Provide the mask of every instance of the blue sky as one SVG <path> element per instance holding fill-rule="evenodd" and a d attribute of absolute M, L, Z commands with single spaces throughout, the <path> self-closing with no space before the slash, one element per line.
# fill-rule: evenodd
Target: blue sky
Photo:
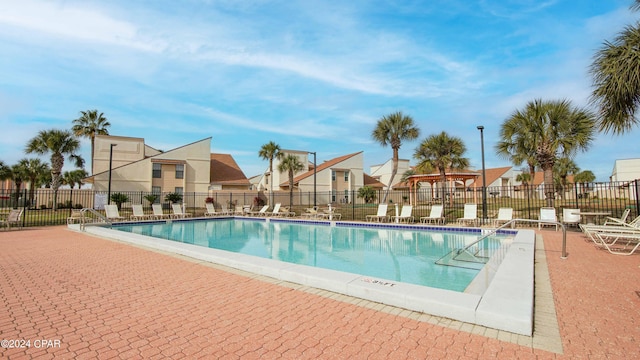
<path fill-rule="evenodd" d="M 464 140 L 472 168 L 481 169 L 480 133 L 475 126 L 484 125 L 485 159 L 487 168 L 512 165 L 494 154 L 501 124 L 512 112 L 534 99 L 568 99 L 578 106 L 587 106 L 592 84 L 587 70 L 596 50 L 625 26 L 640 19 L 640 14 L 629 11 L 630 0 L 514 0 L 348 1 L 186 0 L 182 1 L 10 0 L 0 2 L 0 160 L 10 165 L 25 157 L 24 146 L 40 129 L 69 128 L 81 110 L 98 109 L 110 120 L 112 135 L 144 137 L 148 145 L 165 150 L 212 136 L 212 152 L 231 153 L 248 177 L 261 173 L 269 165 L 256 154 L 262 145 L 272 140 L 285 149 L 317 151 L 319 162 L 352 152 L 364 151 L 365 168 L 389 160 L 392 151 L 374 142 L 370 135 L 378 118 L 399 110 L 412 117 L 422 132 L 419 140 L 443 130 Z M 640 157 L 637 144 L 639 129 L 621 136 L 599 134 L 591 149 L 574 160 L 581 169 L 594 171 L 599 181 L 609 180 L 615 159 Z M 404 143 L 399 156 L 410 160 L 420 140 Z M 89 160 L 89 140 L 82 140 L 82 155 Z"/>

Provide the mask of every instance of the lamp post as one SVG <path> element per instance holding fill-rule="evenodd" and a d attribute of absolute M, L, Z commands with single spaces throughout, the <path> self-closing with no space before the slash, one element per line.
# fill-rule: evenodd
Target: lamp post
<path fill-rule="evenodd" d="M 483 184 L 482 191 L 482 224 L 484 225 L 486 218 L 487 211 L 486 188 L 486 175 L 485 164 L 484 147 L 483 132 L 484 126 L 477 126 L 477 129 L 480 130 L 481 140 L 481 145 L 482 167 Z"/>
<path fill-rule="evenodd" d="M 314 169 L 314 176 L 313 180 L 314 186 L 314 208 L 318 207 L 317 206 L 316 189 L 316 152 L 308 152 L 309 154 L 313 154 L 314 160 L 313 159 Z"/>
<path fill-rule="evenodd" d="M 112 168 L 113 147 L 118 145 L 113 143 L 111 144 L 110 145 L 109 166 L 108 181 L 108 192 L 107 197 L 108 195 L 108 200 L 107 204 L 111 205 L 110 204 L 111 200 L 110 198 L 111 192 L 112 169 Z"/>

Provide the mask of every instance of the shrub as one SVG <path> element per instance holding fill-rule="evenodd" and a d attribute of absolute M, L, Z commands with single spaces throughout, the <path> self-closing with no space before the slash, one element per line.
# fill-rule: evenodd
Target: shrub
<path fill-rule="evenodd" d="M 181 194 L 177 193 L 173 192 L 175 193 L 170 193 L 165 196 L 165 201 L 168 201 L 172 203 L 173 204 L 181 202 L 183 197 L 182 196 Z"/>
<path fill-rule="evenodd" d="M 120 210 L 121 205 L 124 203 L 129 201 L 129 199 L 127 195 L 122 193 L 113 193 L 115 194 L 111 194 L 111 198 L 110 198 L 112 202 L 116 203 L 117 206 Z"/>
<path fill-rule="evenodd" d="M 214 199 L 212 197 L 208 197 L 205 199 L 205 203 L 214 203 Z"/>
<path fill-rule="evenodd" d="M 154 204 L 156 201 L 158 197 L 158 195 L 152 194 L 148 194 L 150 195 L 145 195 L 144 198 L 145 199 L 151 204 Z"/>

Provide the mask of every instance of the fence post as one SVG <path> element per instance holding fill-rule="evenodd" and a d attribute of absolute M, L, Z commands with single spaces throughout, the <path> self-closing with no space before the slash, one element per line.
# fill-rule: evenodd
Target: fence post
<path fill-rule="evenodd" d="M 27 189 L 24 189 L 23 201 L 23 205 L 22 224 L 23 229 L 26 226 L 27 210 L 28 207 L 24 199 L 26 199 L 27 191 Z"/>
<path fill-rule="evenodd" d="M 71 216 L 71 214 L 73 207 L 74 207 L 72 193 L 73 195 L 73 188 L 72 186 L 69 192 L 69 205 L 68 216 Z"/>

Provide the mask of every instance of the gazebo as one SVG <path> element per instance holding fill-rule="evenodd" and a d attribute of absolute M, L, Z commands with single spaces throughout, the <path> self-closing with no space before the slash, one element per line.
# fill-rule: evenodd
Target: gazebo
<path fill-rule="evenodd" d="M 409 187 L 410 197 L 410 204 L 415 205 L 417 204 L 417 192 L 412 190 L 417 189 L 417 184 L 421 182 L 427 182 L 431 184 L 432 194 L 432 198 L 435 198 L 435 189 L 434 184 L 441 182 L 441 173 L 433 173 L 431 174 L 420 174 L 412 175 L 407 178 L 407 182 Z M 449 186 L 455 188 L 455 182 L 462 182 L 466 189 L 466 180 L 476 180 L 481 174 L 474 172 L 447 172 L 445 175 L 446 181 L 451 185 Z M 477 193 L 474 187 L 474 201 L 477 202 Z M 464 193 L 464 198 L 466 203 L 466 190 Z"/>

